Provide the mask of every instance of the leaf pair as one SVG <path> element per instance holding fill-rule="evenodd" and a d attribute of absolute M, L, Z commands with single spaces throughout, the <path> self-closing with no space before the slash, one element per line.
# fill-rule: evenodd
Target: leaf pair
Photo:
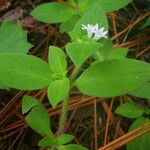
<path fill-rule="evenodd" d="M 52 46 L 50 46 L 49 51 L 49 62 L 51 70 L 52 70 L 54 79 L 53 82 L 49 85 L 48 90 L 48 98 L 53 107 L 57 107 L 55 106 L 61 101 L 68 97 L 69 92 L 70 88 L 70 82 L 68 78 L 66 77 L 67 69 L 67 63 L 66 58 L 64 53 L 60 48 Z"/>
<path fill-rule="evenodd" d="M 133 0 L 126 0 L 122 1 L 118 0 L 107 0 L 103 1 L 95 0 L 78 0 L 75 2 L 68 0 L 67 3 L 54 2 L 43 4 L 35 8 L 31 13 L 32 16 L 40 21 L 48 23 L 63 23 L 60 28 L 62 32 L 67 32 L 71 31 L 71 30 L 78 20 L 79 18 L 78 16 L 82 17 L 81 16 L 83 15 L 90 9 L 96 5 L 99 7 L 100 7 L 104 10 L 102 11 L 105 12 L 101 14 L 100 12 L 96 13 L 97 12 L 93 13 L 98 15 L 95 15 L 92 17 L 96 16 L 101 15 L 99 19 L 105 15 L 104 13 L 111 12 L 115 10 L 119 9 L 125 6 L 131 2 Z M 105 18 L 101 19 L 104 20 L 104 19 Z M 91 20 L 90 18 L 89 20 Z M 75 18 L 77 19 L 74 19 Z"/>
<path fill-rule="evenodd" d="M 87 150 L 87 149 L 79 145 L 73 144 L 65 145 L 72 141 L 74 137 L 71 135 L 67 134 L 63 134 L 57 137 L 54 136 L 51 130 L 50 123 L 50 119 L 48 114 L 45 108 L 41 102 L 35 98 L 30 96 L 25 96 L 23 97 L 22 108 L 22 113 L 27 115 L 25 118 L 27 122 L 30 126 L 32 129 L 41 134 L 45 137 L 41 140 L 40 141 L 38 145 L 45 148 L 49 148 L 55 146 L 60 150 L 69 150 L 76 149 L 83 150 Z"/>
<path fill-rule="evenodd" d="M 54 47 L 50 47 L 49 59 L 50 65 L 45 62 L 41 59 L 37 57 L 28 55 L 14 54 L 0 54 L 0 79 L 1 83 L 2 83 L 9 86 L 10 87 L 23 90 L 35 90 L 44 88 L 49 86 L 48 91 L 48 96 L 52 105 L 55 106 L 62 100 L 66 97 L 69 91 L 70 84 L 68 79 L 64 76 L 66 76 L 67 68 L 67 64 L 65 56 L 61 49 Z"/>
<path fill-rule="evenodd" d="M 38 145 L 41 147 L 51 147 L 55 145 L 55 146 L 60 145 L 62 145 L 67 144 L 73 140 L 74 136 L 73 136 L 69 134 L 63 134 L 57 137 L 48 136 L 44 138 L 41 140 L 40 141 Z"/>
<path fill-rule="evenodd" d="M 54 136 L 51 130 L 50 123 L 50 119 L 48 114 L 45 108 L 41 102 L 37 99 L 33 97 L 29 96 L 25 96 L 23 97 L 22 108 L 22 113 L 24 114 L 28 113 L 26 117 L 25 118 L 27 122 L 33 130 L 34 130 L 39 133 L 43 135 L 44 137 L 39 143 L 38 145 L 42 147 L 50 147 L 58 145 L 63 145 L 68 143 L 73 140 L 74 137 L 71 135 L 67 134 L 63 134 L 57 137 Z"/>
<path fill-rule="evenodd" d="M 62 3 L 58 2 L 52 2 L 50 3 L 43 4 L 34 9 L 31 13 L 32 16 L 40 21 L 48 23 L 63 23 L 60 28 L 61 28 L 61 31 L 71 31 L 74 26 L 78 20 L 79 19 L 78 15 L 82 12 L 83 6 L 83 4 L 79 2 L 79 8 L 75 3 L 74 8 L 69 5 L 66 5 Z M 101 26 L 104 26 L 106 18 L 106 16 L 102 9 L 101 9 L 100 5 L 97 5 L 98 9 L 93 8 L 92 10 L 88 12 L 88 13 L 85 17 L 90 15 L 90 18 L 84 23 L 101 23 Z M 90 13 L 91 15 L 94 10 L 94 14 L 96 13 L 97 15 L 92 15 L 91 17 Z M 97 17 L 97 21 L 93 21 L 96 19 Z M 77 23 L 82 23 L 80 21 Z M 94 20 L 91 18 L 94 17 Z M 80 24 L 80 28 L 81 28 L 81 24 Z M 89 1 L 88 4 L 90 4 Z M 98 21 L 99 19 L 100 21 L 100 22 Z M 93 6 L 96 4 L 92 5 Z M 85 5 L 87 5 L 86 3 Z M 74 32 L 76 32 L 75 30 Z M 91 5 L 90 6 L 91 8 Z"/>

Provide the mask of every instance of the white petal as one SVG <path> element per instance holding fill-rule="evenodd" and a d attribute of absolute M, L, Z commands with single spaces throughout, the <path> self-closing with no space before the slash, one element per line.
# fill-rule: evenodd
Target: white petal
<path fill-rule="evenodd" d="M 105 38 L 107 38 L 106 33 L 107 35 L 108 31 L 104 31 L 104 27 L 99 28 L 98 23 L 94 25 L 86 24 L 88 25 L 83 25 L 82 23 L 82 28 L 83 30 L 87 30 L 87 32 L 88 38 L 92 38 L 92 37 L 94 34 L 94 38 L 93 39 L 96 41 L 104 37 Z"/>
<path fill-rule="evenodd" d="M 82 29 L 84 30 L 88 29 L 86 28 L 88 27 L 82 24 Z"/>
<path fill-rule="evenodd" d="M 102 33 L 104 34 L 102 35 L 106 35 L 108 32 L 108 31 L 106 31 Z"/>
<path fill-rule="evenodd" d="M 99 32 L 103 32 L 104 31 L 104 27 L 103 27 L 99 29 Z"/>
<path fill-rule="evenodd" d="M 102 36 L 107 39 L 109 37 L 106 36 Z"/>
<path fill-rule="evenodd" d="M 91 38 L 93 34 L 94 33 L 89 30 L 87 30 L 88 38 Z"/>
<path fill-rule="evenodd" d="M 95 31 L 99 29 L 98 25 L 97 23 L 94 27 L 93 25 L 93 28 Z"/>

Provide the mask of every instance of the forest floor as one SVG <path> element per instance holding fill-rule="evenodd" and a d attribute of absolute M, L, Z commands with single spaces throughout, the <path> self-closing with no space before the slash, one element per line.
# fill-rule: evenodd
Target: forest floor
<path fill-rule="evenodd" d="M 133 132 L 127 132 L 134 119 L 128 119 L 114 114 L 114 111 L 118 105 L 128 100 L 127 99 L 126 95 L 110 99 L 104 99 L 86 96 L 73 89 L 71 96 L 71 99 L 69 103 L 69 114 L 66 128 L 66 132 L 75 135 L 75 139 L 73 143 L 81 144 L 92 150 L 94 149 L 105 150 L 117 149 L 124 150 L 126 145 L 130 140 L 134 140 L 138 136 Z M 23 95 L 27 94 L 35 97 L 41 100 L 47 109 L 48 112 L 52 119 L 52 126 L 54 131 L 57 129 L 58 125 L 59 114 L 61 113 L 61 105 L 60 105 L 54 109 L 51 108 L 47 100 L 45 89 L 38 91 L 20 91 L 12 89 L 10 91 L 4 90 L 0 90 L 0 150 L 36 150 L 41 149 L 36 145 L 41 138 L 41 136 L 28 127 L 21 112 L 21 102 Z M 110 25 L 110 32 L 109 32 L 115 48 L 124 47 L 130 48 L 129 49 L 128 57 L 134 58 L 150 62 L 150 32 L 149 28 L 140 29 L 150 13 L 145 9 L 148 5 L 143 5 L 133 2 L 125 8 L 115 12 L 107 14 Z M 28 0 L 24 1 L 20 0 L 0 0 L 0 22 L 7 19 L 17 22 L 23 21 L 23 28 L 28 31 L 28 41 L 35 46 L 31 49 L 29 53 L 38 56 L 45 60 L 47 60 L 48 49 L 49 45 L 56 45 L 62 48 L 69 40 L 68 35 L 59 33 L 58 25 L 45 24 L 36 20 L 29 15 L 32 10 L 41 3 L 49 2 L 45 0 Z M 149 104 L 147 100 L 135 97 L 132 97 L 132 100 L 144 106 Z M 131 137 L 128 135 L 134 135 Z"/>

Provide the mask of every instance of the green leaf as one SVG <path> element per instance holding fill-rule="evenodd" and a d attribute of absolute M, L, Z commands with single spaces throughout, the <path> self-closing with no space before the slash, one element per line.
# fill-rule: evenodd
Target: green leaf
<path fill-rule="evenodd" d="M 51 69 L 53 73 L 59 76 L 65 77 L 67 72 L 67 63 L 66 58 L 64 53 L 60 48 L 52 46 L 50 46 L 49 51 L 49 57 L 48 55 L 49 59 L 49 62 Z"/>
<path fill-rule="evenodd" d="M 54 109 L 55 106 L 56 107 L 58 103 L 65 99 L 68 95 L 70 87 L 70 82 L 68 78 L 65 78 L 61 80 L 56 80 L 51 83 L 48 88 L 48 98 L 50 102 Z"/>
<path fill-rule="evenodd" d="M 43 22 L 50 23 L 59 23 L 68 21 L 74 14 L 75 13 L 74 9 L 68 6 L 63 4 L 64 3 L 56 2 L 51 2 L 49 3 L 43 4 L 35 8 L 31 13 L 32 16 L 38 20 Z"/>
<path fill-rule="evenodd" d="M 113 48 L 113 46 L 112 42 L 110 38 L 106 39 L 107 38 L 101 40 L 101 44 L 105 45 L 104 46 L 96 52 L 93 56 L 93 58 L 97 61 L 102 61 L 107 59 L 109 55 Z"/>
<path fill-rule="evenodd" d="M 93 6 L 99 3 L 96 2 L 98 1 L 96 0 L 91 0 L 93 1 L 89 0 L 77 0 L 78 10 L 78 14 L 82 15 L 81 16 L 89 9 Z"/>
<path fill-rule="evenodd" d="M 20 23 L 18 24 L 14 24 L 13 22 L 9 21 L 4 21 L 0 28 L 0 55 L 2 52 L 2 54 L 6 53 L 21 54 L 26 54 L 32 46 L 31 44 L 27 42 L 27 31 L 25 31 L 22 29 L 22 25 Z"/>
<path fill-rule="evenodd" d="M 63 134 L 58 137 L 57 138 L 53 136 L 54 137 L 50 136 L 46 137 L 41 140 L 38 145 L 38 146 L 45 147 L 51 147 L 55 145 L 55 146 L 58 145 L 63 145 L 68 143 L 72 141 L 74 137 L 71 135 L 67 134 Z"/>
<path fill-rule="evenodd" d="M 97 3 L 99 3 L 102 8 L 103 8 L 106 13 L 109 12 L 113 12 L 111 11 L 117 10 L 124 7 L 133 1 L 134 0 L 101 0 Z"/>
<path fill-rule="evenodd" d="M 128 102 L 124 104 L 122 104 L 118 107 L 117 108 L 115 112 L 115 113 L 123 116 L 129 118 L 137 118 L 142 116 L 144 112 L 144 108 L 138 105 L 138 104 Z"/>
<path fill-rule="evenodd" d="M 22 113 L 24 114 L 31 110 L 34 106 L 41 105 L 40 101 L 37 99 L 33 97 L 26 95 L 23 97 L 22 108 Z"/>
<path fill-rule="evenodd" d="M 66 49 L 67 53 L 71 59 L 74 63 L 76 67 L 80 67 L 87 59 L 99 49 L 103 46 L 99 43 L 93 42 L 84 43 L 75 42 L 67 44 Z"/>
<path fill-rule="evenodd" d="M 70 142 L 74 139 L 74 136 L 69 134 L 64 134 L 60 135 L 57 139 L 59 144 L 62 145 L 66 144 Z"/>
<path fill-rule="evenodd" d="M 113 10 L 117 10 L 124 7 L 129 4 L 129 3 L 133 1 L 134 0 L 122 0 L 124 1 L 116 0 L 104 0 L 106 1 L 98 0 L 77 0 L 77 4 L 78 10 L 76 10 L 78 14 L 82 16 L 82 15 L 92 7 L 96 5 L 97 5 L 103 8 L 105 12 L 105 13 L 115 11 Z"/>
<path fill-rule="evenodd" d="M 29 96 L 24 96 L 23 99 L 22 106 L 22 110 L 23 114 L 26 113 L 30 112 L 29 113 L 25 118 L 30 127 L 34 130 L 41 134 L 49 136 L 47 135 L 50 135 L 51 137 L 52 133 L 50 127 L 50 119 L 48 114 L 45 108 L 41 102 L 33 97 Z"/>
<path fill-rule="evenodd" d="M 128 93 L 128 92 L 137 88 L 141 86 L 150 80 L 150 65 L 144 62 L 136 60 L 128 59 L 111 59 L 113 60 L 102 61 L 104 62 L 99 62 L 93 65 L 83 72 L 81 76 L 77 79 L 75 84 L 79 89 L 82 93 L 92 96 L 103 97 L 108 97 L 117 96 Z"/>
<path fill-rule="evenodd" d="M 133 1 L 134 0 L 122 0 L 124 1 L 116 0 L 91 0 L 93 1 L 89 0 L 78 0 L 78 7 L 81 13 L 82 14 L 90 8 L 95 5 L 99 5 L 100 6 L 104 9 L 105 13 L 115 11 L 113 10 L 117 10 L 124 7 L 129 4 L 129 3 Z"/>
<path fill-rule="evenodd" d="M 146 84 L 139 88 L 129 92 L 129 94 L 139 97 L 144 98 L 150 99 L 150 87 L 149 83 L 147 84 Z"/>
<path fill-rule="evenodd" d="M 1 80 L 0 83 L 0 89 L 10 90 L 9 89 L 9 87 L 5 85 Z"/>
<path fill-rule="evenodd" d="M 149 150 L 150 142 L 150 133 L 147 133 L 141 136 L 136 139 L 135 139 L 127 144 L 127 150 L 137 150 L 135 149 L 140 150 Z M 145 123 L 150 122 L 150 120 L 147 118 L 142 117 L 140 118 L 139 118 L 135 121 L 134 122 L 131 126 L 129 130 L 130 131 L 131 131 L 139 127 Z M 150 126 L 149 127 L 150 129 Z"/>
<path fill-rule="evenodd" d="M 144 108 L 144 114 L 149 115 L 150 115 L 150 108 Z"/>
<path fill-rule="evenodd" d="M 48 64 L 41 59 L 37 57 L 28 55 L 8 54 L 0 54 L 0 81 L 4 84 L 10 87 L 23 90 L 34 90 L 43 88 L 48 86 L 50 83 L 52 79 L 52 73 Z"/>
<path fill-rule="evenodd" d="M 79 19 L 80 18 L 76 15 L 73 15 L 75 16 L 71 16 L 73 17 L 69 20 L 65 22 L 63 22 L 60 26 L 60 30 L 62 34 L 64 32 L 69 33 L 71 31 Z"/>
<path fill-rule="evenodd" d="M 49 136 L 48 137 L 44 137 L 43 139 L 39 141 L 38 146 L 46 148 L 47 147 L 51 147 L 55 145 L 57 145 L 57 139 L 55 137 Z"/>
<path fill-rule="evenodd" d="M 125 58 L 126 57 L 128 52 L 128 48 L 116 48 L 112 50 L 109 55 L 108 59 L 116 59 L 119 58 L 117 59 L 121 58 Z"/>
<path fill-rule="evenodd" d="M 14 24 L 13 22 L 9 21 L 4 21 L 1 26 L 0 29 L 0 36 L 1 34 L 0 39 L 1 43 L 0 44 L 0 54 L 10 53 L 15 54 L 25 54 L 29 51 L 28 50 L 33 46 L 27 42 L 27 32 L 22 29 L 22 25 L 20 23 L 18 24 Z M 8 86 L 4 84 L 0 81 L 0 89 L 9 89 L 9 87 Z"/>
<path fill-rule="evenodd" d="M 104 27 L 106 31 L 107 29 L 108 31 L 108 23 L 106 15 L 103 10 L 100 6 L 96 5 L 84 14 L 74 27 L 72 31 L 69 34 L 71 37 L 73 41 L 80 41 L 78 40 L 84 38 L 82 37 L 86 35 L 87 36 L 86 30 L 85 32 L 82 28 L 82 24 L 85 25 L 90 24 L 94 24 L 92 25 L 98 24 L 100 28 L 101 27 Z"/>
<path fill-rule="evenodd" d="M 58 146 L 58 150 L 88 150 L 88 149 L 82 146 L 74 144 L 71 144 L 63 146 L 61 145 L 62 146 Z"/>

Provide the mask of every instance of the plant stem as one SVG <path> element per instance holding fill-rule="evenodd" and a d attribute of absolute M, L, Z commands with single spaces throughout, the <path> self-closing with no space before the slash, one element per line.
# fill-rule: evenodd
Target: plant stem
<path fill-rule="evenodd" d="M 78 68 L 74 68 L 74 69 L 71 74 L 69 80 L 70 78 L 71 85 L 72 87 L 73 81 L 79 70 Z"/>
<path fill-rule="evenodd" d="M 67 98 L 63 100 L 62 108 L 61 113 L 59 125 L 58 131 L 58 135 L 62 134 L 63 133 L 64 133 L 65 126 L 66 124 L 67 117 L 68 107 L 70 95 L 69 97 L 70 93 L 69 93 L 67 97 L 65 97 Z M 72 75 L 71 73 L 69 80 L 70 78 L 70 90 L 72 87 L 74 78 L 76 75 L 79 69 L 77 68 L 76 68 L 72 71 Z"/>
<path fill-rule="evenodd" d="M 63 100 L 62 109 L 60 119 L 58 131 L 58 135 L 62 134 L 64 131 L 66 123 L 67 117 L 68 107 L 69 99 L 69 95 L 67 98 Z"/>

